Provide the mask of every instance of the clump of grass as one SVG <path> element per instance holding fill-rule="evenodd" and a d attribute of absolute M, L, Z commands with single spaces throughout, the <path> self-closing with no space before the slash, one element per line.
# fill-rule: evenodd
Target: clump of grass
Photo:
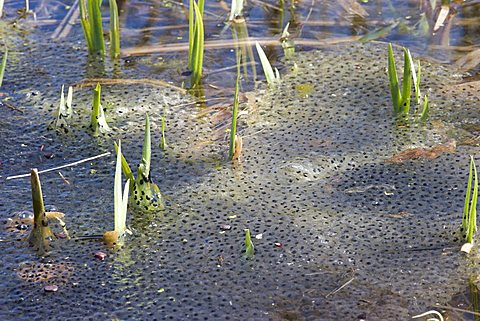
<path fill-rule="evenodd" d="M 107 133 L 111 131 L 110 127 L 109 127 L 105 117 L 104 111 L 100 101 L 101 101 L 101 86 L 98 82 L 96 88 L 94 89 L 92 109 L 91 122 L 90 126 L 95 136 L 96 135 Z"/>
<path fill-rule="evenodd" d="M 275 68 L 275 73 L 265 53 L 257 41 L 256 43 L 256 47 L 262 66 L 268 85 L 272 87 L 276 85 L 280 80 L 280 75 L 277 68 Z"/>
<path fill-rule="evenodd" d="M 102 0 L 80 0 L 80 19 L 85 39 L 87 44 L 88 50 L 90 54 L 99 54 L 102 58 L 105 54 L 105 43 L 103 35 L 103 30 L 101 8 Z M 120 54 L 120 28 L 118 14 L 118 8 L 116 0 L 109 0 L 110 12 L 110 53 L 112 58 L 117 58 Z"/>
<path fill-rule="evenodd" d="M 5 51 L 3 56 L 1 65 L 0 66 L 0 87 L 2 86 L 4 75 L 6 67 L 8 54 L 8 49 L 9 48 L 5 47 Z"/>
<path fill-rule="evenodd" d="M 245 229 L 245 252 L 244 257 L 248 259 L 252 259 L 254 256 L 255 252 L 253 243 L 251 239 L 250 231 L 249 229 Z"/>
<path fill-rule="evenodd" d="M 150 173 L 151 153 L 151 144 L 150 123 L 148 113 L 146 116 L 144 140 L 142 154 L 142 159 L 137 170 L 137 177 L 135 178 L 131 169 L 127 161 L 123 155 L 121 155 L 122 161 L 122 171 L 130 181 L 130 187 L 133 192 L 130 199 L 134 207 L 143 211 L 154 211 L 163 210 L 165 207 L 163 197 L 157 184 L 152 181 Z M 116 144 L 115 146 L 118 153 L 118 150 Z"/>
<path fill-rule="evenodd" d="M 478 195 L 478 180 L 476 167 L 474 159 L 471 155 L 470 157 L 469 174 L 467 184 L 463 214 L 462 221 L 462 232 L 464 235 L 466 243 L 462 247 L 461 251 L 469 253 L 473 245 L 473 239 L 474 235 L 477 230 L 477 224 L 476 211 Z M 472 181 L 473 183 L 473 195 L 472 192 Z"/>
<path fill-rule="evenodd" d="M 399 81 L 397 74 L 395 60 L 393 54 L 393 49 L 391 44 L 389 44 L 388 51 L 388 72 L 394 115 L 404 117 L 410 114 L 412 85 L 413 85 L 415 93 L 415 102 L 418 107 L 422 104 L 423 107 L 419 117 L 421 121 L 427 121 L 429 108 L 427 95 L 424 96 L 423 103 L 421 102 L 420 85 L 420 80 L 421 72 L 420 63 L 418 60 L 418 71 L 416 74 L 413 60 L 410 52 L 407 48 L 403 48 L 404 56 L 404 66 L 402 84 L 400 89 Z"/>
<path fill-rule="evenodd" d="M 118 145 L 115 175 L 114 184 L 114 231 L 106 231 L 103 238 L 106 243 L 110 245 L 114 245 L 115 243 L 122 242 L 124 237 L 127 232 L 130 233 L 126 226 L 126 219 L 128 206 L 129 192 L 130 181 L 128 178 L 126 182 L 122 193 L 122 164 L 121 141 L 119 141 Z"/>
<path fill-rule="evenodd" d="M 192 78 L 191 83 L 193 88 L 200 83 L 202 75 L 204 52 L 204 31 L 203 16 L 204 0 L 198 0 L 198 6 L 195 0 L 190 0 L 189 17 L 189 47 L 188 66 L 192 73 Z"/>
<path fill-rule="evenodd" d="M 236 141 L 238 138 L 236 134 L 237 126 L 238 109 L 239 101 L 239 89 L 240 71 L 238 67 L 237 70 L 237 75 L 235 89 L 234 97 L 234 101 L 232 113 L 232 120 L 230 132 L 230 138 L 229 155 L 229 159 L 232 160 L 234 159 L 236 143 Z"/>
<path fill-rule="evenodd" d="M 73 87 L 69 86 L 67 95 L 67 99 L 65 101 L 64 90 L 64 84 L 61 88 L 60 103 L 57 110 L 56 121 L 55 119 L 54 126 L 58 129 L 67 130 L 68 125 L 68 121 L 71 117 L 73 113 L 72 105 L 73 97 Z"/>
<path fill-rule="evenodd" d="M 233 20 L 240 18 L 238 17 L 242 17 L 243 5 L 243 0 L 232 0 L 231 9 L 229 19 L 229 21 L 235 21 Z"/>
<path fill-rule="evenodd" d="M 94 54 L 98 54 L 104 57 L 105 51 L 105 47 L 103 35 L 103 31 L 101 10 L 101 6 L 102 0 L 80 0 L 80 18 L 83 31 L 86 41 L 89 53 Z"/>

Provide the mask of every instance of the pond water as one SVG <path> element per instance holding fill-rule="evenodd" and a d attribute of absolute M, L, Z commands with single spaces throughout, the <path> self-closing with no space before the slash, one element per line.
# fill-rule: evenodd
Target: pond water
<path fill-rule="evenodd" d="M 186 65 L 188 49 L 188 3 L 169 1 L 119 1 L 123 53 L 120 61 L 100 63 L 87 55 L 81 28 L 75 19 L 59 32 L 63 18 L 75 13 L 76 3 L 37 1 L 29 3 L 36 16 L 18 17 L 24 2 L 6 1 L 0 28 L 3 43 L 9 47 L 9 59 L 1 91 L 0 118 L 0 216 L 6 223 L 1 229 L 0 320 L 404 320 L 434 308 L 450 320 L 474 320 L 478 309 L 478 249 L 467 256 L 459 251 L 462 244 L 460 229 L 469 158 L 478 154 L 478 91 L 475 46 L 478 40 L 478 1 L 453 1 L 441 25 L 441 4 L 434 1 L 351 1 L 264 2 L 250 0 L 245 7 L 245 24 L 226 25 L 229 4 L 222 1 L 205 3 L 206 44 L 203 86 L 190 94 L 182 87 L 190 85 Z M 152 176 L 167 200 L 165 210 L 146 213 L 130 208 L 127 224 L 132 232 L 121 248 L 110 249 L 97 237 L 113 227 L 114 140 L 122 139 L 122 150 L 132 166 L 140 162 L 144 119 L 148 111 L 152 125 Z M 430 116 L 425 124 L 414 115 L 400 122 L 393 117 L 386 67 L 387 42 L 408 47 L 422 66 L 421 92 L 429 95 Z M 107 152 L 112 155 L 40 175 L 47 210 L 63 211 L 71 239 L 56 240 L 49 255 L 41 258 L 24 239 L 31 228 L 22 218 L 32 211 L 29 178 L 6 178 L 29 172 L 30 168 L 49 169 Z M 229 130 L 236 73 L 236 50 L 246 50 L 247 70 L 241 75 L 239 133 L 243 140 L 240 162 L 227 161 Z M 111 133 L 94 137 L 88 129 L 93 89 L 98 80 L 102 85 L 102 102 Z M 62 84 L 74 87 L 73 114 L 67 132 L 51 130 Z M 273 65 L 279 69 L 283 80 L 274 88 L 267 87 L 255 50 L 253 39 L 262 43 Z M 297 52 L 287 60 L 278 39 L 287 23 Z M 244 259 L 246 228 L 250 229 L 256 253 L 253 259 Z M 168 148 L 160 149 L 161 119 L 165 116 Z M 239 35 L 246 47 L 236 47 L 232 39 Z M 397 61 L 402 61 L 399 47 L 395 47 Z M 99 251 L 107 255 L 102 261 L 95 253 Z"/>

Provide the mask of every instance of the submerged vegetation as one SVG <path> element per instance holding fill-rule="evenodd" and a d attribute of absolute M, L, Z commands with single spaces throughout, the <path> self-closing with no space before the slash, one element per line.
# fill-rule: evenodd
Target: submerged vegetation
<path fill-rule="evenodd" d="M 189 47 L 188 66 L 192 73 L 192 77 L 191 84 L 192 88 L 200 83 L 202 76 L 204 53 L 204 26 L 203 22 L 204 0 L 199 0 L 197 5 L 197 0 L 190 0 L 189 17 Z"/>
<path fill-rule="evenodd" d="M 404 67 L 402 84 L 400 88 L 392 46 L 390 43 L 388 49 L 388 72 L 393 109 L 395 116 L 407 116 L 410 112 L 412 83 L 415 91 L 415 101 L 418 106 L 421 104 L 420 93 L 420 62 L 418 62 L 418 73 L 415 73 L 415 69 L 412 57 L 410 52 L 407 48 L 403 48 L 404 58 Z M 425 95 L 423 102 L 423 107 L 420 113 L 420 120 L 425 121 L 428 117 L 428 97 Z"/>
<path fill-rule="evenodd" d="M 472 247 L 474 242 L 473 237 L 477 230 L 477 218 L 476 211 L 478 196 L 478 182 L 477 171 L 475 163 L 473 156 L 470 157 L 469 174 L 467 182 L 467 187 L 465 197 L 464 207 L 462 219 L 462 232 L 464 236 L 466 243 L 462 247 L 462 251 L 469 253 Z M 473 184 L 473 195 L 472 192 L 472 182 Z"/>

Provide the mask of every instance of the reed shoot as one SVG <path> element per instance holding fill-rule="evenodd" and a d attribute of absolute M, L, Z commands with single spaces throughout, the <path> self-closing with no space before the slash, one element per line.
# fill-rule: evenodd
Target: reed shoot
<path fill-rule="evenodd" d="M 86 41 L 89 53 L 92 54 L 98 54 L 103 57 L 105 53 L 105 48 L 103 35 L 103 31 L 101 10 L 101 6 L 102 0 L 80 0 L 80 19 L 83 31 Z"/>
<path fill-rule="evenodd" d="M 476 167 L 475 162 L 473 156 L 470 157 L 469 173 L 465 198 L 463 214 L 462 223 L 462 231 L 464 235 L 466 242 L 473 245 L 473 236 L 477 229 L 476 210 L 478 195 L 478 180 Z M 472 183 L 473 185 L 473 195 L 472 192 Z"/>
<path fill-rule="evenodd" d="M 105 117 L 103 108 L 100 101 L 101 99 L 101 86 L 98 82 L 94 91 L 92 108 L 91 121 L 91 125 L 90 123 L 91 128 L 95 135 L 107 133 L 107 132 L 111 131 L 110 127 L 109 127 Z"/>
<path fill-rule="evenodd" d="M 268 85 L 272 87 L 276 85 L 280 80 L 280 75 L 277 69 L 275 67 L 275 72 L 274 72 L 270 63 L 265 53 L 257 41 L 256 43 L 256 47 L 262 66 Z"/>
<path fill-rule="evenodd" d="M 233 160 L 234 155 L 235 151 L 235 141 L 237 137 L 236 133 L 237 125 L 238 110 L 239 100 L 238 95 L 239 97 L 239 89 L 240 71 L 238 67 L 237 70 L 237 75 L 235 89 L 234 97 L 234 101 L 232 115 L 232 120 L 230 132 L 230 137 L 229 158 L 231 160 Z"/>
<path fill-rule="evenodd" d="M 118 8 L 116 0 L 109 0 L 110 12 L 110 54 L 113 59 L 120 57 L 120 26 L 118 12 Z"/>
<path fill-rule="evenodd" d="M 203 14 L 204 0 L 199 0 L 198 6 L 196 0 L 191 0 L 189 11 L 189 51 L 188 66 L 192 73 L 192 80 L 191 82 L 192 88 L 200 83 L 202 75 L 204 52 L 204 33 Z"/>
<path fill-rule="evenodd" d="M 255 252 L 253 243 L 251 239 L 250 231 L 249 229 L 245 229 L 245 252 L 244 256 L 245 258 L 250 259 L 254 257 Z"/>

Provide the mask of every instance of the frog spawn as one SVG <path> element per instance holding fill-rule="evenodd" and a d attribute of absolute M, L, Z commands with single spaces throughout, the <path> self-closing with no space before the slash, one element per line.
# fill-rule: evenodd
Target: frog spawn
<path fill-rule="evenodd" d="M 428 125 L 425 129 L 414 124 L 400 126 L 393 120 L 384 62 L 377 57 L 385 57 L 386 45 L 344 45 L 297 56 L 299 75 L 287 75 L 277 90 L 257 96 L 257 115 L 252 113 L 240 127 L 243 143 L 241 170 L 232 171 L 230 166 L 213 159 L 227 144 L 211 144 L 195 153 L 183 147 L 199 143 L 195 133 L 208 134 L 210 124 L 194 120 L 190 115 L 196 109 L 171 107 L 173 111 L 167 133 L 174 148 L 166 153 L 153 149 L 152 167 L 162 175 L 161 189 L 173 199 L 165 214 L 147 218 L 136 215 L 131 222 L 134 234 L 120 251 L 101 263 L 92 259 L 92 252 L 105 247 L 97 242 L 69 242 L 61 252 L 79 263 L 71 282 L 62 287 L 62 295 L 52 302 L 35 292 L 5 278 L 5 288 L 12 289 L 4 305 L 13 307 L 6 320 L 21 315 L 28 319 L 39 318 L 38 312 L 14 303 L 21 298 L 39 303 L 60 318 L 71 318 L 73 310 L 84 319 L 249 319 L 264 320 L 293 318 L 310 320 L 363 319 L 375 320 L 404 319 L 424 311 L 437 302 L 448 302 L 455 293 L 464 288 L 462 281 L 467 272 L 478 272 L 475 267 L 465 267 L 466 260 L 459 252 L 460 243 L 459 227 L 468 159 L 467 155 L 478 150 L 470 146 L 458 146 L 454 152 L 443 153 L 434 159 L 418 158 L 391 162 L 392 157 L 406 150 L 420 148 L 429 151 L 450 141 L 449 128 L 466 119 L 454 104 L 464 104 L 465 110 L 475 111 L 476 104 L 467 91 L 453 99 L 438 86 L 456 81 L 447 68 L 434 64 L 424 64 L 424 83 L 430 90 L 432 119 L 445 126 Z M 88 166 L 70 174 L 77 179 L 78 188 L 68 199 L 79 214 L 71 218 L 77 231 L 101 230 L 112 223 L 108 197 L 99 197 L 101 191 L 110 191 L 111 163 L 94 165 L 99 174 L 88 175 Z M 129 145 L 141 147 L 144 110 L 135 111 L 136 104 L 155 110 L 160 92 L 139 85 L 133 88 L 116 87 L 110 89 L 112 100 L 127 111 L 113 120 L 122 135 L 130 129 Z M 255 249 L 255 259 L 243 261 L 245 228 L 250 228 Z M 77 152 L 85 153 L 96 146 L 84 138 Z M 295 88 L 309 82 L 313 88 L 307 97 Z M 92 189 L 92 180 L 100 182 L 107 188 Z M 5 246 L 11 260 L 19 252 Z M 60 196 L 65 189 L 50 185 Z M 227 223 L 231 228 L 225 231 L 218 227 Z M 87 198 L 94 204 L 83 204 Z M 253 238 L 262 233 L 263 239 Z"/>

